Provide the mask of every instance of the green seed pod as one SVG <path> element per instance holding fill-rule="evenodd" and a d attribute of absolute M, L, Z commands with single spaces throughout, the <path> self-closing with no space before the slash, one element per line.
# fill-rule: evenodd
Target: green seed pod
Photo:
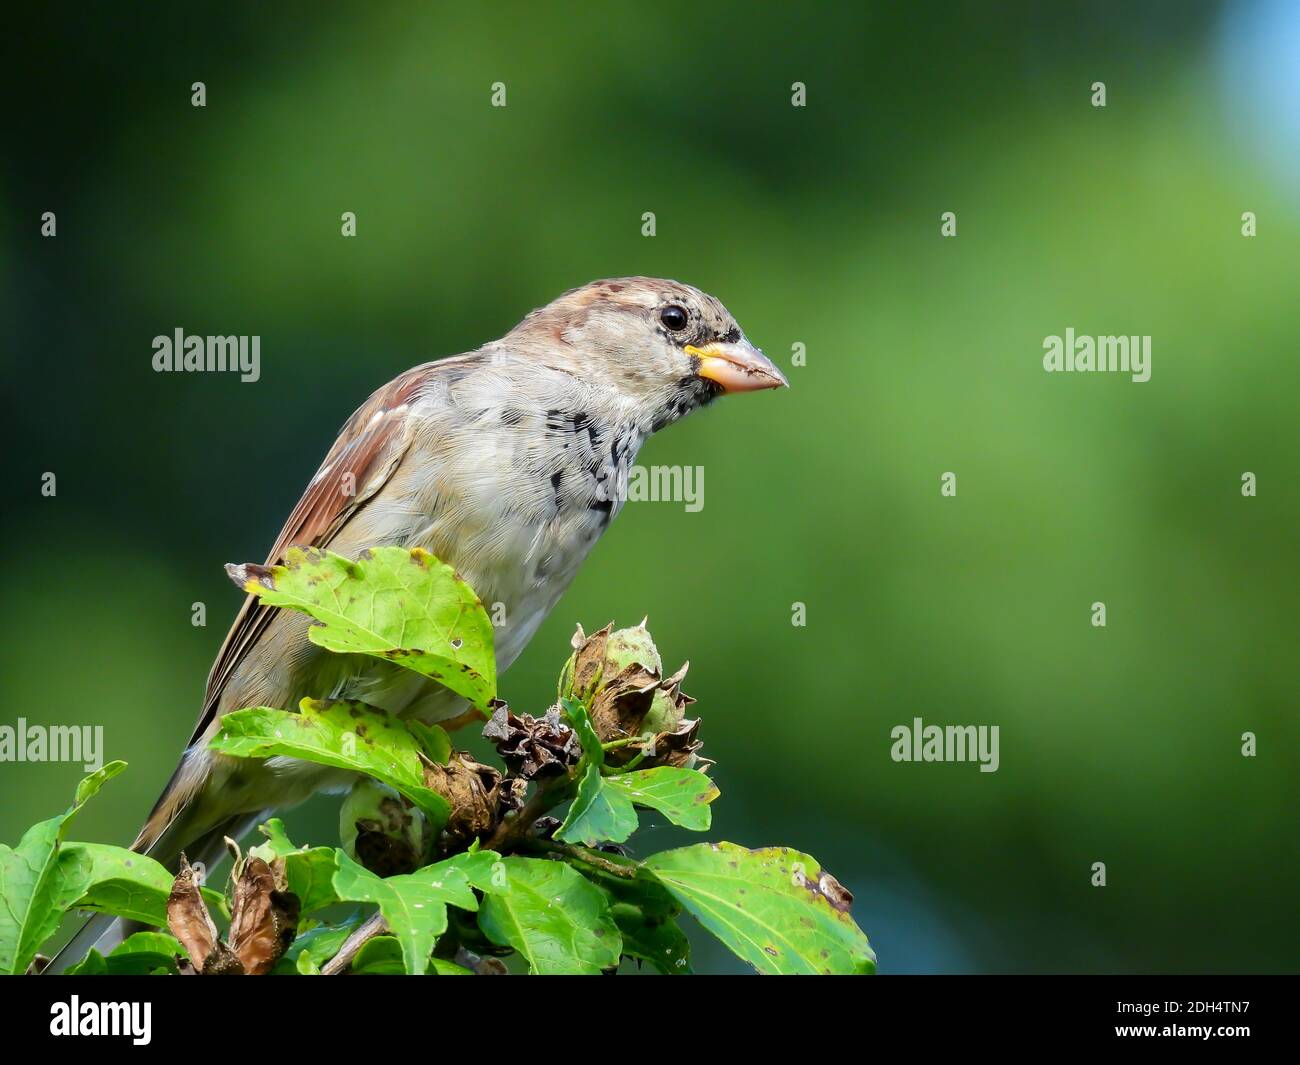
<path fill-rule="evenodd" d="M 563 668 L 558 687 L 559 698 L 574 697 L 586 704 L 630 667 L 653 675 L 656 679 L 662 675 L 662 659 L 643 619 L 640 625 L 613 631 L 612 623 L 588 636 L 578 627 L 571 642 L 574 651 Z"/>
<path fill-rule="evenodd" d="M 686 710 L 695 701 L 681 691 L 681 683 L 689 667 L 689 663 L 685 663 L 676 674 L 661 681 L 655 692 L 651 705 L 641 724 L 641 731 L 651 737 L 640 749 L 646 757 L 642 764 L 693 767 L 698 760 L 697 753 L 700 747 L 697 737 L 699 721 L 686 719 Z"/>
<path fill-rule="evenodd" d="M 562 699 L 571 697 L 585 703 L 590 701 L 599 686 L 604 670 L 604 657 L 605 647 L 612 629 L 612 623 L 587 637 L 579 624 L 571 641 L 573 652 L 562 671 L 558 686 L 558 698 Z"/>
<path fill-rule="evenodd" d="M 642 722 L 641 728 L 644 732 L 659 733 L 674 731 L 685 716 L 685 709 L 676 693 L 661 688 L 655 692 L 650 708 Z"/>
<path fill-rule="evenodd" d="M 614 677 L 631 665 L 639 666 L 647 671 L 662 676 L 663 667 L 659 652 L 643 620 L 640 625 L 615 631 L 610 635 L 605 647 L 605 677 Z"/>
<path fill-rule="evenodd" d="M 432 843 L 424 813 L 409 804 L 393 789 L 369 778 L 362 778 L 351 789 L 340 810 L 340 834 L 342 847 L 349 856 L 380 876 L 411 872 L 423 865 Z"/>
<path fill-rule="evenodd" d="M 680 690 L 688 666 L 664 679 L 662 659 L 644 621 L 639 625 L 614 631 L 611 624 L 587 637 L 580 626 L 571 641 L 574 650 L 561 675 L 559 689 L 560 698 L 573 697 L 587 705 L 594 730 L 605 744 L 634 737 L 645 737 L 645 743 L 626 743 L 607 752 L 606 760 L 619 765 L 637 757 L 643 765 L 691 765 L 696 762 L 698 722 L 686 719 L 685 710 L 694 701 Z"/>

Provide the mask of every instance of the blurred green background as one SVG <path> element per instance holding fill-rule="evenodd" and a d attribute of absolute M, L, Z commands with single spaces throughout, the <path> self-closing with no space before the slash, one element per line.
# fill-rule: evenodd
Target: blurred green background
<path fill-rule="evenodd" d="M 235 7 L 203 5 L 131 16 L 117 7 L 31 9 L 7 14 L 0 256 L 8 475 L 0 632 L 0 723 L 103 723 L 109 756 L 132 764 L 79 818 L 75 837 L 128 842 L 168 775 L 197 714 L 207 668 L 240 601 L 220 565 L 261 558 L 345 417 L 377 386 L 414 362 L 477 347 L 565 289 L 603 275 L 675 276 L 716 294 L 791 377 L 791 390 L 723 401 L 648 443 L 640 462 L 705 466 L 705 505 L 630 503 L 502 688 L 517 709 L 544 707 L 574 626 L 649 619 L 670 666 L 685 658 L 720 787 L 713 838 L 799 845 L 840 876 L 886 971 L 1296 971 L 1298 432 L 1297 267 L 1300 249 L 1300 5 L 1268 3 L 704 5 Z M 152 373 L 152 337 L 175 330 L 262 336 L 263 379 Z M 1152 335 L 1153 379 L 1043 373 L 1042 340 L 1065 331 Z M 912 721 L 1000 725 L 1002 768 L 891 762 L 889 731 Z M 0 764 L 0 839 L 67 805 L 80 767 Z M 338 800 L 317 799 L 289 815 L 295 838 L 326 842 Z M 701 941 L 699 968 L 733 972 L 737 965 Z M 40 238 L 40 212 L 57 212 L 58 238 Z M 940 238 L 941 212 L 957 212 L 958 237 Z M 358 237 L 340 237 L 341 212 L 357 212 Z M 492 82 L 506 82 L 508 108 L 489 107 Z M 1092 601 L 1107 602 L 1108 627 L 1090 626 Z M 958 474 L 958 497 L 940 497 L 942 472 Z M 1092 862 L 1107 862 L 1108 887 L 1090 886 Z M 58 473 L 57 497 L 39 495 L 42 472 Z M 1258 474 L 1258 498 L 1240 496 L 1245 470 Z M 642 212 L 657 213 L 657 237 L 640 236 Z M 208 627 L 190 625 L 193 602 L 208 604 Z M 195 80 L 207 83 L 207 108 L 190 107 Z M 807 107 L 790 106 L 793 81 L 807 83 Z M 1257 212 L 1259 236 L 1240 235 L 1245 210 Z M 1245 730 L 1258 734 L 1258 757 L 1240 755 Z M 1108 107 L 1089 105 L 1096 80 L 1107 83 Z M 790 625 L 794 601 L 807 603 L 807 627 Z"/>

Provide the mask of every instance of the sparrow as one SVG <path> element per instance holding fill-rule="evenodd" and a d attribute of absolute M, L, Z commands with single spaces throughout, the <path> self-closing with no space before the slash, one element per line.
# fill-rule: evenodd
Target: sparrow
<path fill-rule="evenodd" d="M 354 558 L 367 548 L 389 545 L 423 548 L 456 568 L 485 604 L 499 604 L 494 648 L 500 673 L 519 656 L 622 507 L 631 467 L 646 438 L 723 394 L 785 386 L 782 372 L 749 342 L 725 306 L 708 294 L 676 281 L 634 277 L 596 281 L 568 292 L 527 316 L 504 337 L 467 354 L 417 366 L 382 386 L 348 419 L 270 551 L 267 565 L 279 563 L 290 546 L 319 547 Z M 253 705 L 293 709 L 305 696 L 361 700 L 391 713 L 454 727 L 475 717 L 462 698 L 409 670 L 370 657 L 331 655 L 306 637 L 310 618 L 268 606 L 246 599 L 210 671 L 203 707 L 185 755 L 132 847 L 170 864 L 184 847 L 191 857 L 222 853 L 222 840 L 324 788 L 348 786 L 350 775 L 295 759 L 237 760 L 206 749 L 224 714 Z"/>
<path fill-rule="evenodd" d="M 593 546 L 623 507 L 631 467 L 648 437 L 723 394 L 787 386 L 781 371 L 752 344 L 720 301 L 696 288 L 672 280 L 632 277 L 590 282 L 531 312 L 505 336 L 473 352 L 413 367 L 377 390 L 347 421 L 269 551 L 266 566 L 278 563 L 292 546 L 325 548 L 351 558 L 375 546 L 421 547 L 452 565 L 496 615 L 495 650 L 499 674 L 517 658 L 570 583 Z M 307 616 L 264 605 L 252 595 L 245 600 L 210 671 L 201 713 L 181 761 L 132 846 L 173 868 L 181 853 L 210 865 L 224 853 L 224 837 L 238 838 L 274 810 L 300 802 L 319 790 L 344 790 L 354 775 L 292 758 L 235 759 L 207 749 L 225 714 L 250 706 L 294 709 L 304 697 L 357 699 L 398 715 L 455 728 L 476 716 L 462 698 L 413 672 L 369 656 L 332 654 L 309 642 Z M 81 943 L 105 940 L 91 928 Z"/>

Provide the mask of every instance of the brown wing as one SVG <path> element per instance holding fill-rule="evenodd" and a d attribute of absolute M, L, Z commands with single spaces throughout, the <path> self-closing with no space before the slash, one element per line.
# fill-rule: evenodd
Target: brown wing
<path fill-rule="evenodd" d="M 265 563 L 269 566 L 279 563 L 290 546 L 326 546 L 366 501 L 385 484 L 407 449 L 410 437 L 409 405 L 429 376 L 447 362 L 410 369 L 374 393 L 345 423 L 336 441 L 283 528 Z M 197 742 L 216 715 L 222 692 L 240 663 L 260 638 L 277 610 L 263 605 L 251 595 L 245 601 L 220 650 L 208 679 L 204 704 L 189 744 Z"/>

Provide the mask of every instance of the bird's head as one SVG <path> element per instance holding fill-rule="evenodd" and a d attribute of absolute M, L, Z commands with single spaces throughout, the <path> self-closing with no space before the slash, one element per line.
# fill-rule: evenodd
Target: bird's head
<path fill-rule="evenodd" d="M 634 277 L 596 281 L 568 292 L 527 316 L 505 341 L 524 344 L 555 368 L 579 375 L 595 388 L 612 390 L 623 403 L 641 412 L 648 429 L 652 432 L 722 394 L 787 386 L 788 382 L 777 367 L 747 340 L 736 321 L 719 300 L 693 287 L 672 280 Z"/>

